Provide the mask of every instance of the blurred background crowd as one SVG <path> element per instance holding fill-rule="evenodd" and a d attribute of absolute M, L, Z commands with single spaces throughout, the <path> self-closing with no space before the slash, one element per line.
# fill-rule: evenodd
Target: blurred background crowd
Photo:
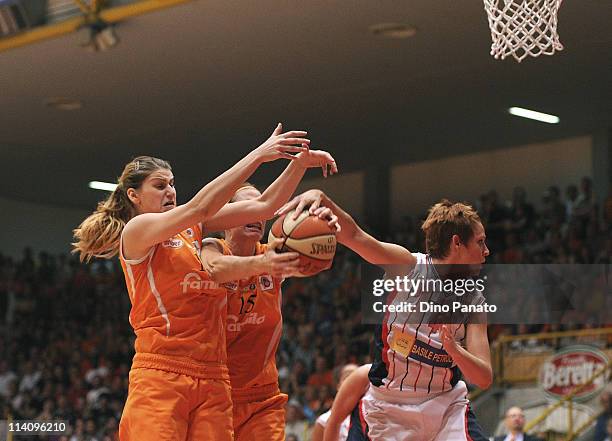
<path fill-rule="evenodd" d="M 86 266 L 70 255 L 48 255 L 43 242 L 25 250 L 21 258 L 16 260 L 0 255 L 0 403 L 3 414 L 16 420 L 35 419 L 42 421 L 68 420 L 68 435 L 44 438 L 74 441 L 105 441 L 114 439 L 128 389 L 128 374 L 133 354 L 133 333 L 128 321 L 130 305 L 122 272 L 117 260 L 94 262 Z M 286 282 L 283 291 L 284 332 L 277 355 L 280 387 L 290 398 L 287 410 L 287 434 L 303 441 L 316 417 L 331 407 L 339 371 L 347 362 L 362 364 L 370 361 L 371 326 L 362 324 L 359 285 L 360 258 L 340 246 L 332 269 L 309 279 L 293 279 Z M 609 263 L 612 255 L 612 196 L 602 208 L 596 205 L 589 178 L 584 178 L 578 186 L 569 186 L 564 191 L 552 185 L 535 205 L 522 188 L 516 188 L 511 201 L 501 201 L 494 190 L 484 194 L 474 203 L 485 223 L 492 263 Z M 394 232 L 373 232 L 383 239 L 402 244 L 415 251 L 424 251 L 419 219 L 406 217 Z M 550 325 L 490 325 L 491 340 L 503 334 L 529 333 L 552 330 Z M 557 324 L 555 330 L 568 328 Z"/>

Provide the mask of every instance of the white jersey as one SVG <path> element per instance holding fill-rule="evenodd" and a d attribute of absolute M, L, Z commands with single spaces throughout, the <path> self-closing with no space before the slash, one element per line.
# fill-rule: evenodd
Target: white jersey
<path fill-rule="evenodd" d="M 427 398 L 452 389 L 460 379 L 460 373 L 453 360 L 444 350 L 439 333 L 427 324 L 427 315 L 422 314 L 420 308 L 415 312 L 386 312 L 381 325 L 377 327 L 375 342 L 375 360 L 369 374 L 370 381 L 381 392 Z M 402 291 L 394 291 L 387 295 L 385 304 L 394 306 L 410 303 L 439 303 L 440 293 L 419 289 L 412 292 Z M 417 264 L 408 276 L 410 279 L 441 280 L 429 255 L 416 253 Z M 466 327 L 464 323 L 448 314 L 448 321 L 438 321 L 434 323 L 449 323 L 456 340 L 461 344 L 465 338 Z M 468 302 L 482 303 L 484 299 L 481 293 L 476 292 Z"/>
<path fill-rule="evenodd" d="M 345 418 L 341 424 L 339 434 L 338 441 L 346 441 L 348 437 L 349 428 L 350 424 L 350 416 Z M 320 415 L 317 419 L 315 424 L 319 424 L 321 426 L 325 429 L 328 421 L 331 414 L 331 410 L 328 411 Z"/>

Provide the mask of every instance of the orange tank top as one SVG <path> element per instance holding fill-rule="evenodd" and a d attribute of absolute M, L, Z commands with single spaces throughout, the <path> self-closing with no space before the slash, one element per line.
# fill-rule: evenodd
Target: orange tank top
<path fill-rule="evenodd" d="M 166 370 L 202 378 L 228 379 L 225 331 L 227 300 L 226 289 L 213 282 L 203 269 L 200 258 L 202 234 L 200 226 L 194 226 L 153 247 L 147 255 L 137 260 L 126 260 L 120 251 L 120 259 L 126 280 L 127 288 L 132 305 L 129 320 L 136 334 L 134 359 L 132 368 L 150 368 Z"/>
<path fill-rule="evenodd" d="M 279 393 L 278 384 L 278 373 L 275 359 L 282 332 L 282 324 L 281 305 L 282 301 L 281 286 L 282 279 L 274 278 L 268 274 L 261 274 L 250 278 L 224 284 L 228 293 L 227 341 L 228 363 L 232 388 L 232 398 L 235 402 L 258 401 Z M 263 254 L 268 247 L 257 242 L 255 255 Z M 226 242 L 218 239 L 225 255 L 232 254 Z"/>

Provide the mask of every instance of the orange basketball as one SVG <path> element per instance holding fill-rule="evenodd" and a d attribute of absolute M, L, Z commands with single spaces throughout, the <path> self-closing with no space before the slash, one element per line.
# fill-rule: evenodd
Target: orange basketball
<path fill-rule="evenodd" d="M 283 215 L 275 221 L 269 233 L 269 243 L 278 238 L 283 239 L 283 246 L 279 252 L 291 251 L 299 253 L 300 266 L 301 270 L 296 276 L 301 277 L 311 276 L 331 267 L 336 248 L 336 243 L 335 229 L 329 226 L 326 220 L 309 214 L 307 210 L 301 213 L 294 221 L 291 216 Z"/>

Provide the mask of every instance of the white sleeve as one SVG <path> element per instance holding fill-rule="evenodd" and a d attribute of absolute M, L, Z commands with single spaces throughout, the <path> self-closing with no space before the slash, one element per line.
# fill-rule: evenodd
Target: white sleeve
<path fill-rule="evenodd" d="M 315 424 L 318 424 L 324 428 L 326 427 L 327 423 L 331 413 L 331 410 L 328 411 L 320 415 L 316 420 Z"/>

